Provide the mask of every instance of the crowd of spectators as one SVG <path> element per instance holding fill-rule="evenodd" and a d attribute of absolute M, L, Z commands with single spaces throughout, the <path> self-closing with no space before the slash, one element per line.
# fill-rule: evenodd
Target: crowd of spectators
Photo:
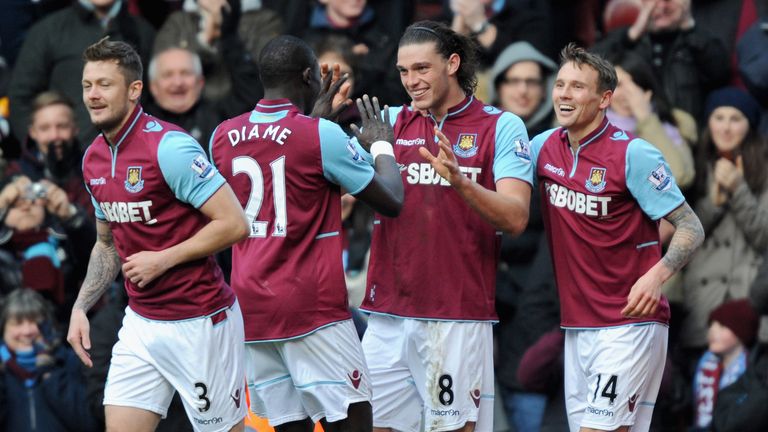
<path fill-rule="evenodd" d="M 142 105 L 149 114 L 184 127 L 207 150 L 209 138 L 219 122 L 251 109 L 263 95 L 256 60 L 261 49 L 276 34 L 293 34 L 310 42 L 321 62 L 336 63 L 350 76 L 351 97 L 372 94 L 391 106 L 409 103 L 396 67 L 398 38 L 409 23 L 422 19 L 440 20 L 477 41 L 481 70 L 477 97 L 523 119 L 530 137 L 555 126 L 550 93 L 558 66 L 557 52 L 571 40 L 606 56 L 616 66 L 619 82 L 607 116 L 613 124 L 653 143 L 662 153 L 706 230 L 706 241 L 680 276 L 663 288 L 673 307 L 669 359 L 653 425 L 655 431 L 765 430 L 766 416 L 759 401 L 768 401 L 768 320 L 758 318 L 768 312 L 768 144 L 768 0 L 164 0 L 16 0 L 4 4 L 0 20 L 0 328 L 0 430 L 83 431 L 102 430 L 103 412 L 100 401 L 109 357 L 126 301 L 120 280 L 95 312 L 94 368 L 85 373 L 61 338 L 95 238 L 94 213 L 81 173 L 81 155 L 97 134 L 81 100 L 82 51 L 105 36 L 133 44 L 147 67 Z M 527 231 L 517 238 L 504 237 L 497 283 L 497 397 L 511 431 L 565 430 L 565 424 L 546 420 L 549 411 L 561 408 L 559 305 L 536 194 Z M 349 279 L 363 284 L 372 219 L 371 210 L 345 196 L 346 262 Z M 166 430 L 188 430 L 182 414 L 160 424 Z M 339 121 L 346 128 L 360 118 L 352 105 Z M 669 238 L 670 226 L 661 225 L 662 238 Z M 359 330 L 364 331 L 364 317 L 356 317 Z M 228 256 L 219 256 L 226 272 Z"/>

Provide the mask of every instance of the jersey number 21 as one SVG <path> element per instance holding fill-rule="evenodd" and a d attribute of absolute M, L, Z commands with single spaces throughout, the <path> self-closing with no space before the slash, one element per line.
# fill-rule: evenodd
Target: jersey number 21
<path fill-rule="evenodd" d="M 240 156 L 232 159 L 232 166 L 233 176 L 242 173 L 247 174 L 251 182 L 251 189 L 249 198 L 245 208 L 245 213 L 250 225 L 250 237 L 263 238 L 267 237 L 268 221 L 257 220 L 262 206 L 264 195 L 264 180 L 261 168 L 256 160 L 247 156 Z M 272 172 L 272 186 L 274 207 L 275 211 L 272 236 L 285 238 L 287 227 L 286 195 L 285 180 L 285 156 L 281 156 L 269 164 Z"/>

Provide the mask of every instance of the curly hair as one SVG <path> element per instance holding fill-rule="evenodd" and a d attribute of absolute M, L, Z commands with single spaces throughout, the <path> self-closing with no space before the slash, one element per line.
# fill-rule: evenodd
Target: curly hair
<path fill-rule="evenodd" d="M 475 41 L 468 37 L 455 32 L 444 24 L 432 21 L 419 21 L 409 26 L 405 31 L 399 42 L 399 47 L 411 44 L 419 44 L 429 42 L 434 42 L 438 53 L 446 60 L 454 53 L 460 57 L 460 64 L 457 73 L 458 84 L 467 95 L 473 94 L 477 86 L 478 81 L 476 75 L 478 60 L 477 46 Z"/>

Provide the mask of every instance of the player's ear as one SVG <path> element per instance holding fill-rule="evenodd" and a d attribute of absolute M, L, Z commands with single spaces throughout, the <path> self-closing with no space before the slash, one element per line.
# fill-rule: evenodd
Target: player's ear
<path fill-rule="evenodd" d="M 129 84 L 129 99 L 132 101 L 138 101 L 141 95 L 143 87 L 143 83 L 142 80 L 136 80 Z"/>
<path fill-rule="evenodd" d="M 606 109 L 610 106 L 613 94 L 613 91 L 609 90 L 605 90 L 602 95 L 599 107 L 601 109 Z"/>
<path fill-rule="evenodd" d="M 452 53 L 447 60 L 448 66 L 448 70 L 449 74 L 455 74 L 459 70 L 461 62 L 461 57 L 456 53 Z"/>
<path fill-rule="evenodd" d="M 305 84 L 310 85 L 312 76 L 312 71 L 310 67 L 306 67 L 308 68 L 305 68 L 302 74 L 302 79 Z"/>

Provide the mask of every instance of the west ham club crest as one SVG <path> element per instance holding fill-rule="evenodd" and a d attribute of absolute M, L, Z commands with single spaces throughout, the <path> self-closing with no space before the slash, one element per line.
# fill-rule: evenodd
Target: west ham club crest
<path fill-rule="evenodd" d="M 127 191 L 132 193 L 136 193 L 142 190 L 144 185 L 144 180 L 140 177 L 142 177 L 142 166 L 129 166 L 127 170 L 127 174 L 126 179 L 124 184 Z"/>

